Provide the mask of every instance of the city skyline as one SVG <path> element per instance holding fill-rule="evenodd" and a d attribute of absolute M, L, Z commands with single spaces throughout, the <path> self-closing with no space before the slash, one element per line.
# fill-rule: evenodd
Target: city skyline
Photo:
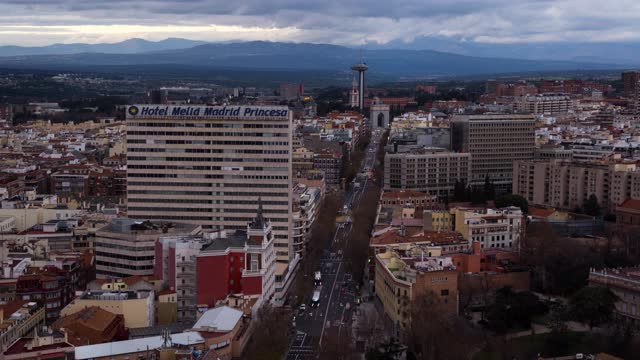
<path fill-rule="evenodd" d="M 300 2 L 281 0 L 222 2 L 218 0 L 62 0 L 0 0 L 0 359 L 157 360 L 268 359 L 569 359 L 616 360 L 636 358 L 640 345 L 640 98 L 640 2 L 612 0 L 607 9 L 594 0 L 450 0 L 346 1 Z"/>

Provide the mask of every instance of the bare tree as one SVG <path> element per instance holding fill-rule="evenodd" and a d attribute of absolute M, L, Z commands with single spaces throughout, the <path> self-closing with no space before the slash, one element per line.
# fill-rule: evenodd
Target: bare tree
<path fill-rule="evenodd" d="M 591 267 L 616 266 L 610 253 L 611 243 L 601 238 L 579 238 L 559 236 L 548 223 L 544 222 L 530 225 L 526 236 L 521 243 L 521 258 L 524 264 L 530 266 L 533 272 L 533 286 L 544 292 L 568 295 L 587 285 L 588 274 Z"/>
<path fill-rule="evenodd" d="M 374 307 L 371 312 L 361 309 L 358 318 L 355 328 L 355 333 L 356 341 L 363 340 L 366 347 L 376 346 L 384 341 L 386 337 L 385 332 L 384 322 L 379 312 Z"/>
<path fill-rule="evenodd" d="M 320 359 L 335 360 L 347 360 L 354 359 L 355 355 L 355 352 L 353 348 L 351 332 L 347 331 L 339 332 L 334 330 L 325 332 L 325 336 L 323 340 L 320 352 Z"/>
<path fill-rule="evenodd" d="M 620 260 L 628 261 L 627 262 L 633 264 L 640 262 L 640 226 L 635 225 L 617 224 L 608 224 L 605 229 L 605 239 L 607 240 L 606 249 L 606 255 L 610 256 L 615 256 L 618 258 L 624 257 Z"/>
<path fill-rule="evenodd" d="M 257 312 L 252 328 L 254 332 L 248 345 L 243 355 L 243 358 L 251 359 L 280 360 L 286 352 L 289 344 L 289 338 L 290 312 L 280 308 L 275 308 L 268 304 L 264 304 Z"/>
<path fill-rule="evenodd" d="M 407 344 L 417 360 L 434 360 L 438 359 L 447 360 L 470 359 L 474 352 L 484 344 L 482 335 L 457 316 L 446 316 L 442 309 L 443 305 L 434 293 L 416 295 L 411 305 L 411 318 L 410 327 L 407 332 Z"/>
<path fill-rule="evenodd" d="M 548 287 L 547 282 L 547 270 L 545 257 L 553 243 L 559 240 L 548 221 L 541 223 L 531 224 L 528 228 L 526 236 L 521 239 L 520 248 L 522 260 L 540 273 L 541 285 L 541 290 L 545 292 Z"/>
<path fill-rule="evenodd" d="M 483 310 L 481 314 L 484 320 L 485 313 L 484 308 L 491 303 L 496 288 L 496 284 L 488 274 L 483 273 L 481 274 L 470 274 L 472 275 L 462 274 L 459 275 L 459 298 L 461 310 L 464 310 L 473 305 L 483 306 Z"/>
<path fill-rule="evenodd" d="M 369 241 L 377 213 L 377 207 L 381 189 L 373 185 L 364 195 L 356 209 L 355 208 L 352 215 L 353 221 L 351 231 L 344 245 L 348 269 L 353 275 L 354 279 L 360 284 L 363 280 L 366 263 L 369 256 Z"/>
<path fill-rule="evenodd" d="M 310 280 L 313 273 L 317 268 L 323 251 L 326 247 L 327 242 L 332 240 L 335 229 L 336 215 L 340 208 L 341 196 L 340 194 L 331 193 L 326 195 L 321 206 L 316 220 L 308 236 L 310 237 L 306 247 L 305 260 L 300 263 L 300 268 L 292 286 L 291 293 L 301 301 L 305 295 L 309 294 L 313 289 L 313 282 Z"/>

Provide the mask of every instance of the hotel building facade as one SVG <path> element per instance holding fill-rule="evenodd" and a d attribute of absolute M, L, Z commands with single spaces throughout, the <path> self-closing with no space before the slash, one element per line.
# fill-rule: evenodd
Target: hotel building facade
<path fill-rule="evenodd" d="M 299 258 L 293 251 L 291 237 L 292 209 L 292 115 L 287 106 L 192 106 L 134 105 L 127 108 L 127 188 L 128 214 L 129 218 L 182 222 L 201 225 L 204 230 L 243 230 L 256 215 L 259 198 L 262 202 L 264 215 L 272 224 L 276 257 L 276 293 L 285 293 L 289 277 Z"/>

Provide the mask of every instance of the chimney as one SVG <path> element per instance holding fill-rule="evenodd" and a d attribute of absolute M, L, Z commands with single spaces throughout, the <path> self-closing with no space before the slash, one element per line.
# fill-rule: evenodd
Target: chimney
<path fill-rule="evenodd" d="M 472 253 L 475 255 L 477 255 L 481 253 L 481 245 L 479 241 L 473 241 L 472 244 Z"/>

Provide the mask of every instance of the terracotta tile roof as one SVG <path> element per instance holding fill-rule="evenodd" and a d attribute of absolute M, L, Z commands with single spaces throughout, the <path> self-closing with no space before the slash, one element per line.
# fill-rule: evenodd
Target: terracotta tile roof
<path fill-rule="evenodd" d="M 55 277 L 43 274 L 27 274 L 20 276 L 17 281 L 35 280 L 48 281 L 53 281 L 57 280 Z"/>
<path fill-rule="evenodd" d="M 628 199 L 630 200 L 627 200 L 618 207 L 622 208 L 637 210 L 640 210 L 640 200 Z"/>
<path fill-rule="evenodd" d="M 406 227 L 417 227 L 422 228 L 424 225 L 422 218 L 414 218 L 416 219 L 409 218 L 411 219 L 393 218 L 391 224 L 393 226 L 399 226 L 403 224 Z"/>
<path fill-rule="evenodd" d="M 403 199 L 410 198 L 427 197 L 429 196 L 425 193 L 411 190 L 400 190 L 398 191 L 384 192 L 382 196 L 383 199 L 395 199 L 399 198 Z"/>
<path fill-rule="evenodd" d="M 433 231 L 418 229 L 413 229 L 409 228 L 404 231 L 406 231 L 405 236 L 402 236 L 398 230 L 392 230 L 383 233 L 370 239 L 370 245 L 376 246 L 409 243 L 429 242 L 436 243 L 448 243 L 458 241 L 462 239 L 461 235 L 456 232 L 450 231 Z"/>
<path fill-rule="evenodd" d="M 173 289 L 165 289 L 161 291 L 156 295 L 160 296 L 174 294 L 176 294 L 176 291 Z"/>
<path fill-rule="evenodd" d="M 548 217 L 555 213 L 555 209 L 549 208 L 529 207 L 528 212 L 529 215 L 535 217 L 547 218 Z"/>
<path fill-rule="evenodd" d="M 29 301 L 26 300 L 15 300 L 6 304 L 0 305 L 0 308 L 3 312 L 3 317 L 5 320 L 7 319 L 14 313 L 18 310 L 25 304 Z"/>
<path fill-rule="evenodd" d="M 26 353 L 46 351 L 54 350 L 58 349 L 62 352 L 67 351 L 72 351 L 73 349 L 72 345 L 66 342 L 58 343 L 36 347 L 31 350 L 27 350 L 27 346 L 34 338 L 21 338 L 12 344 L 4 353 L 6 355 L 12 355 Z"/>
<path fill-rule="evenodd" d="M 56 330 L 64 329 L 68 336 L 68 341 L 75 345 L 83 345 L 110 342 L 116 338 L 124 327 L 124 318 L 120 315 L 114 314 L 97 306 L 93 306 L 84 309 L 78 312 L 59 319 L 53 323 L 52 328 Z"/>
<path fill-rule="evenodd" d="M 123 282 L 128 286 L 134 285 L 135 284 L 141 281 L 145 281 L 142 277 L 138 275 L 134 275 L 134 276 L 127 277 L 122 279 Z"/>

